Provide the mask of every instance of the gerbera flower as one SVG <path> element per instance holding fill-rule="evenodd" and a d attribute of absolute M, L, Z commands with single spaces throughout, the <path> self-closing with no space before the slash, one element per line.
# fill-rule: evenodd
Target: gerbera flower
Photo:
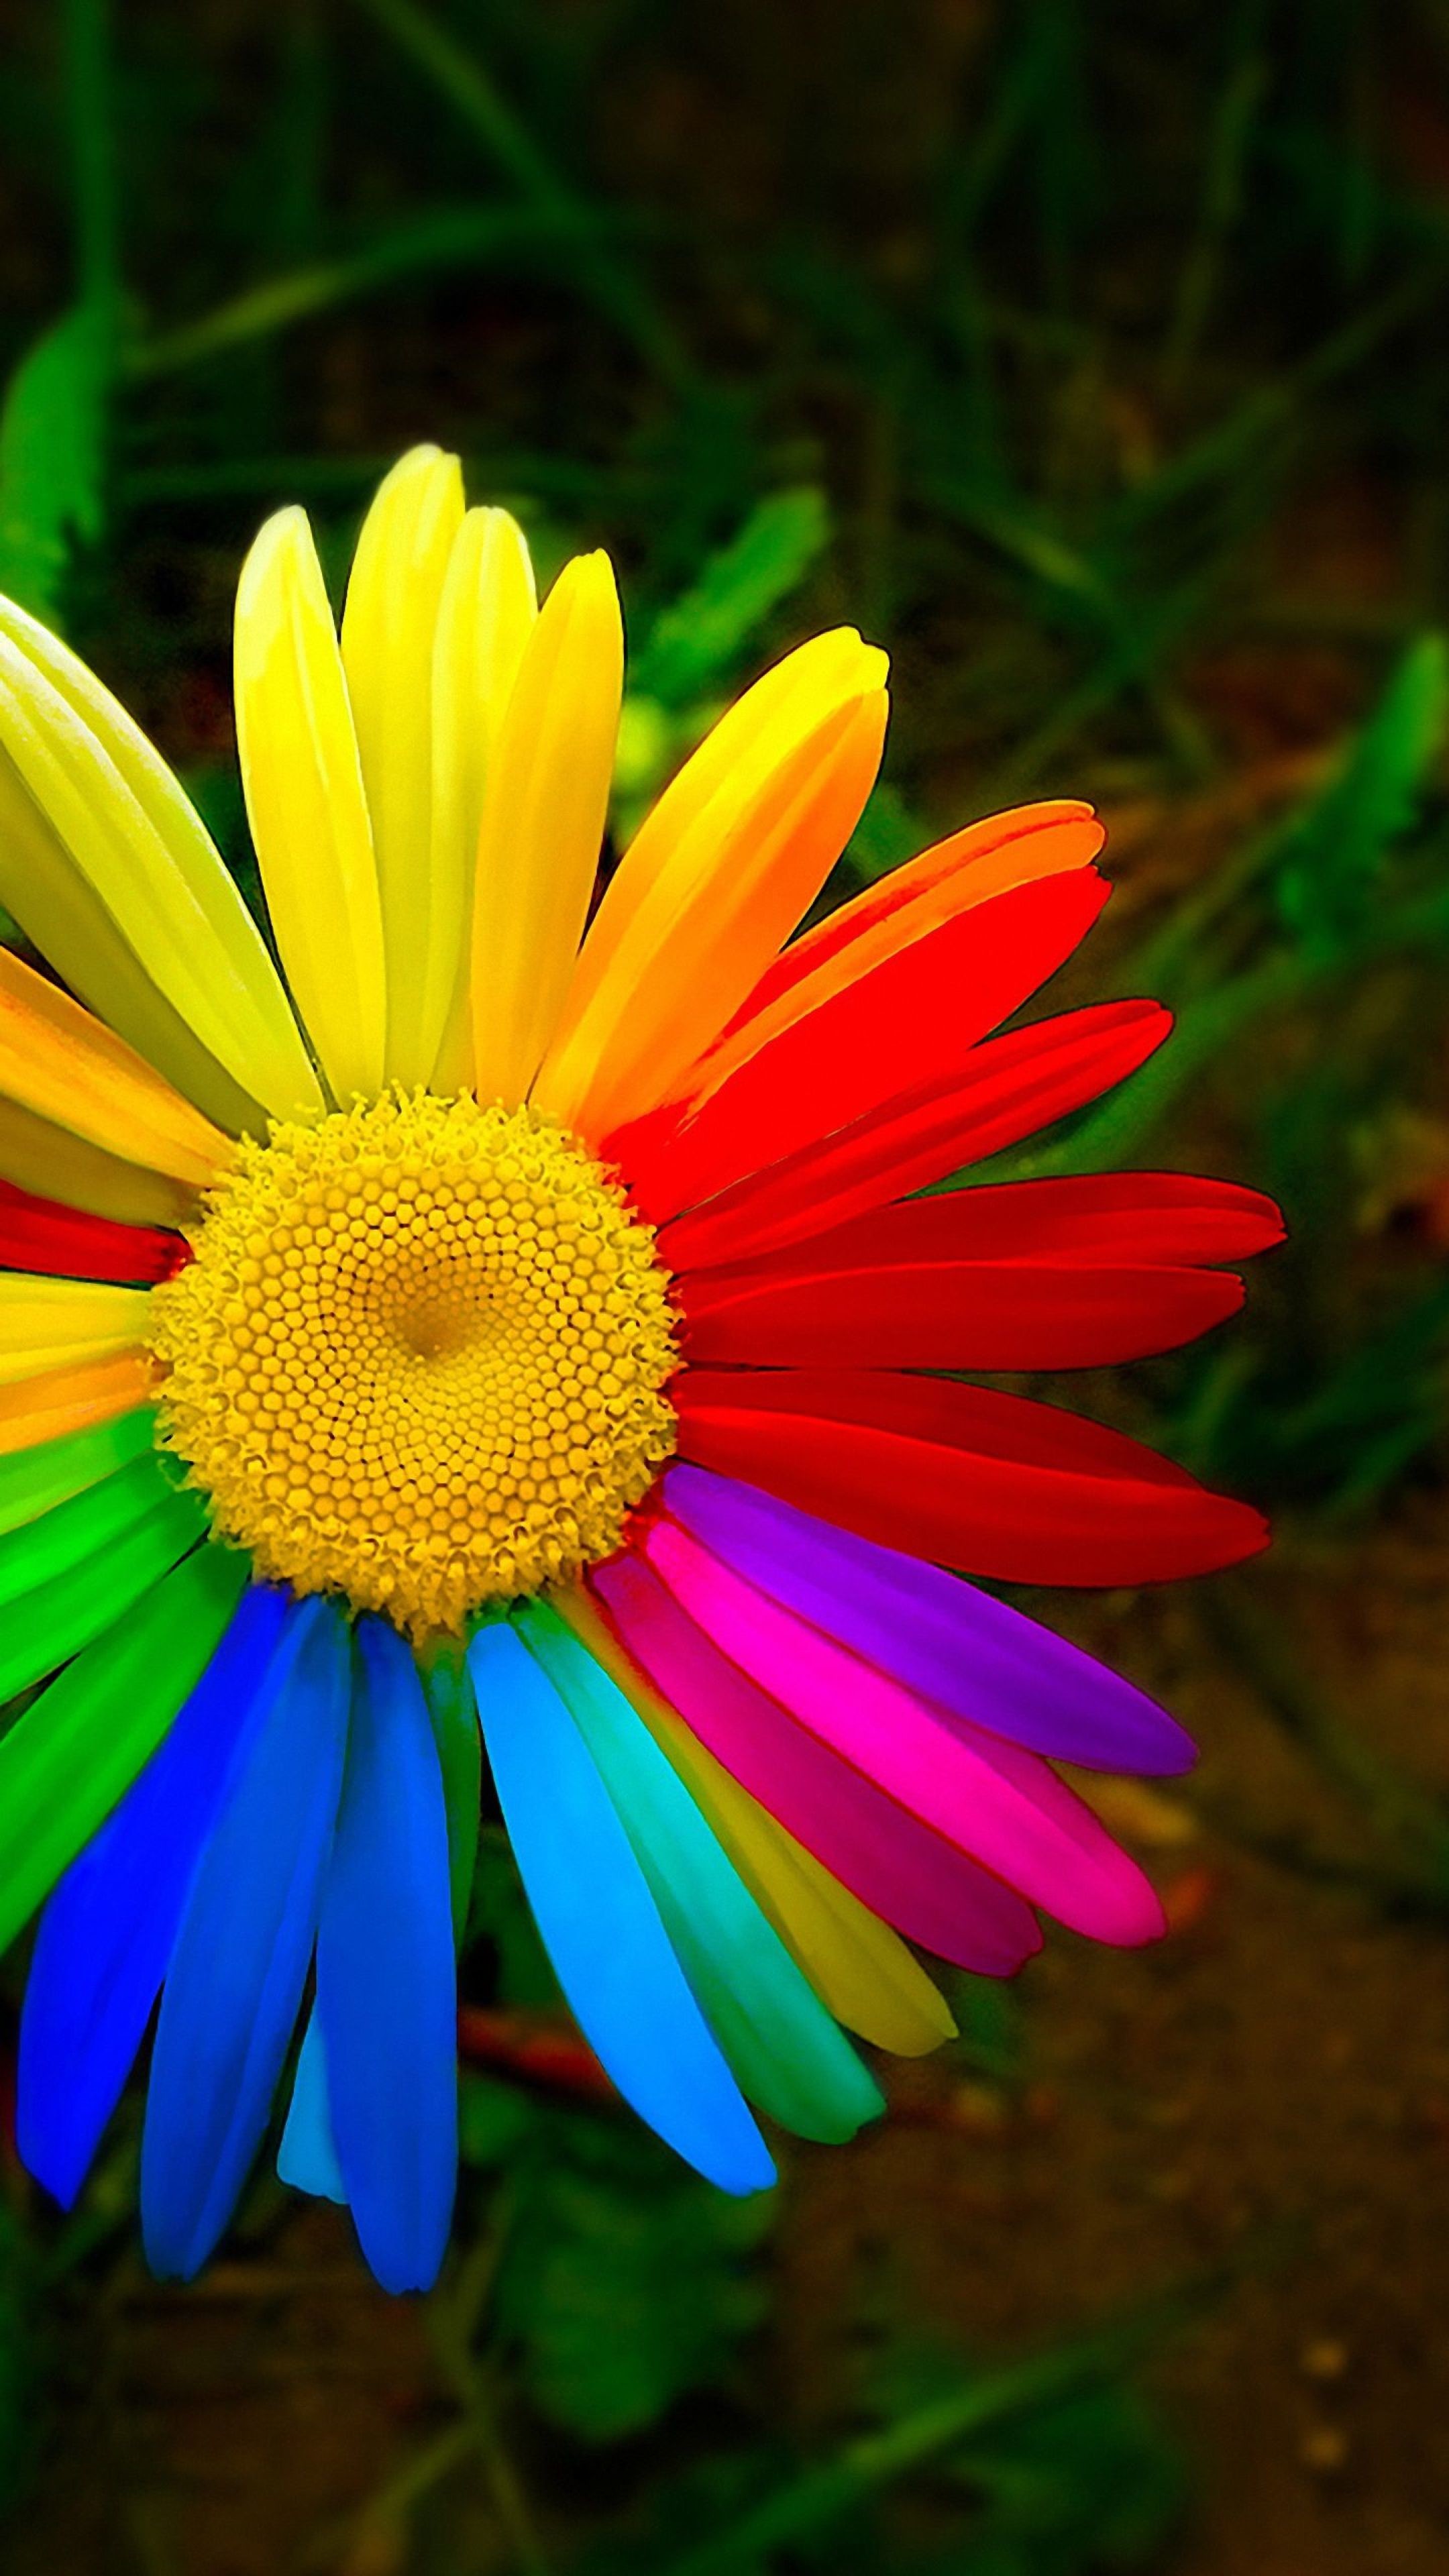
<path fill-rule="evenodd" d="M 752 687 L 683 766 L 622 857 L 590 922 L 623 680 L 621 615 L 605 557 L 570 562 L 539 611 L 523 537 L 502 511 L 465 508 L 457 460 L 418 448 L 382 484 L 354 558 L 339 642 L 305 516 L 284 510 L 257 537 L 237 597 L 236 702 L 241 768 L 277 961 L 171 773 L 104 687 L 20 609 L 0 605 L 0 898 L 53 973 L 0 957 L 0 1695 L 31 1694 L 0 1744 L 0 1936 L 45 1899 L 21 2031 L 19 2137 L 26 2163 L 64 2203 L 75 2196 L 159 2001 L 141 2155 L 142 2230 L 157 2271 L 191 2275 L 225 2229 L 303 2025 L 280 2169 L 350 2203 L 365 2255 L 390 2288 L 427 2284 L 445 2247 L 456 2165 L 455 1952 L 479 1828 L 480 1734 L 537 1924 L 578 2022 L 622 2094 L 697 2169 L 736 2193 L 773 2178 L 754 2108 L 812 2139 L 845 2139 L 881 2102 L 845 2032 L 909 2055 L 950 2033 L 951 2015 L 906 1942 L 981 1973 L 1008 1974 L 1039 1945 L 1038 1908 L 1105 1942 L 1141 1942 L 1161 1928 L 1153 1890 L 1050 1764 L 1172 1771 L 1190 1747 L 1143 1694 L 961 1579 L 1127 1585 L 1223 1566 L 1263 1543 L 1260 1517 L 1112 1430 L 960 1375 L 1097 1365 L 1182 1343 L 1236 1308 L 1242 1283 L 1219 1267 L 1276 1239 L 1276 1211 L 1240 1187 L 1141 1173 L 912 1195 L 1094 1098 L 1162 1042 L 1169 1018 L 1148 1000 L 1081 1009 L 994 1036 L 1068 956 L 1107 899 L 1088 808 L 1042 804 L 959 832 L 794 941 L 870 794 L 885 728 L 884 657 L 847 629 L 807 643 Z"/>

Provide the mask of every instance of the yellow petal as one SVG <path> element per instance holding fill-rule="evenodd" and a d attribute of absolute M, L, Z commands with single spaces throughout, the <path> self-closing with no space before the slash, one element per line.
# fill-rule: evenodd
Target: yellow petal
<path fill-rule="evenodd" d="M 196 1191 L 162 1174 L 118 1158 L 0 1095 L 0 1176 L 35 1195 L 123 1223 L 178 1229 L 194 1219 L 199 1209 Z"/>
<path fill-rule="evenodd" d="M 0 1277 L 0 1384 L 8 1384 L 62 1367 L 82 1365 L 142 1343 L 149 1309 L 149 1290 L 4 1272 Z"/>
<path fill-rule="evenodd" d="M 411 1086 L 428 1081 L 436 1056 L 443 1015 L 456 975 L 462 922 L 455 906 L 440 905 L 431 854 L 433 654 L 441 597 L 464 507 L 460 461 L 432 446 L 418 446 L 402 458 L 383 481 L 363 522 L 349 579 L 341 631 L 341 648 L 372 829 L 381 904 L 387 987 L 386 1078 Z"/>
<path fill-rule="evenodd" d="M 278 948 L 297 1006 L 339 1104 L 378 1093 L 383 1081 L 386 999 L 381 905 L 360 759 L 337 638 L 306 514 L 295 507 L 278 512 L 260 531 L 242 568 L 236 605 L 235 684 L 238 744 L 247 808 Z"/>
<path fill-rule="evenodd" d="M 590 929 L 554 1043 L 534 1091 L 538 1103 L 594 1139 L 673 1093 L 694 1060 L 727 1023 L 805 912 L 849 838 L 876 777 L 886 720 L 885 658 L 849 629 L 815 639 L 768 673 L 729 711 L 660 798 L 621 863 Z"/>
<path fill-rule="evenodd" d="M 154 1389 L 154 1366 L 143 1351 L 127 1351 L 101 1360 L 69 1364 L 13 1384 L 0 1385 L 0 1455 L 9 1455 L 49 1442 L 124 1413 L 148 1399 Z"/>
<path fill-rule="evenodd" d="M 0 750 L 94 902 L 79 909 L 91 919 L 98 903 L 142 972 L 242 1095 L 281 1115 L 305 1114 L 320 1105 L 320 1093 L 284 992 L 259 932 L 183 789 L 122 708 L 72 653 L 12 603 L 0 600 Z M 83 976 L 77 982 L 108 1019 L 120 1024 L 109 995 Z M 23 894 L 15 916 L 30 928 Z M 58 949 L 43 950 L 65 972 Z"/>
<path fill-rule="evenodd" d="M 947 2004 L 905 1943 L 860 1902 L 730 1775 L 633 1665 L 586 1594 L 576 1587 L 557 1596 L 557 1606 L 653 1733 L 739 1873 L 833 2016 L 873 2044 L 904 2057 L 925 2054 L 953 2036 L 956 2026 Z"/>
<path fill-rule="evenodd" d="M 472 944 L 472 1000 L 476 1086 L 480 1099 L 500 1098 L 511 1108 L 525 1096 L 557 1023 L 587 912 L 605 823 L 622 691 L 623 639 L 617 592 L 608 558 L 599 553 L 570 561 L 553 587 L 526 644 L 506 712 L 485 794 L 479 841 Z"/>
<path fill-rule="evenodd" d="M 501 508 L 468 510 L 453 545 L 438 616 L 433 660 L 432 891 L 436 932 L 429 965 L 445 990 L 439 1021 L 439 1040 L 430 1069 L 433 1088 L 445 1094 L 465 1087 L 472 1079 L 473 1058 L 469 996 L 472 899 L 485 786 L 520 661 L 537 616 L 536 588 L 527 543 L 517 523 Z"/>
<path fill-rule="evenodd" d="M 210 1184 L 232 1156 L 228 1140 L 91 1014 L 8 951 L 0 950 L 0 1092 L 123 1160 L 165 1173 L 200 1188 Z"/>

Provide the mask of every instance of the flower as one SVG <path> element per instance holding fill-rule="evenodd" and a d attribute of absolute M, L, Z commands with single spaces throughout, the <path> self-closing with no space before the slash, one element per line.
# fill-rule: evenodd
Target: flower
<path fill-rule="evenodd" d="M 1125 1000 L 998 1031 L 1068 957 L 1107 899 L 1088 807 L 1043 803 L 960 831 L 796 937 L 870 794 L 885 731 L 884 657 L 847 629 L 808 642 L 753 685 L 685 762 L 593 902 L 623 680 L 620 609 L 602 554 L 568 563 L 539 610 L 524 539 L 503 511 L 465 507 L 457 461 L 425 446 L 402 458 L 367 513 L 337 636 L 305 515 L 285 509 L 256 538 L 238 588 L 235 702 L 243 783 L 279 967 L 177 782 L 107 690 L 20 609 L 0 604 L 0 898 L 54 974 L 0 956 L 0 1696 L 34 1693 L 0 1743 L 0 1937 L 44 1905 L 21 2029 L 18 2130 L 24 2161 L 63 2203 L 77 2192 L 158 2004 L 141 2158 L 142 2232 L 156 2270 L 190 2276 L 223 2233 L 304 2024 L 279 2164 L 284 2177 L 349 2202 L 367 2260 L 393 2290 L 430 2282 L 447 2240 L 456 2166 L 455 1947 L 479 1834 L 481 1739 L 536 1921 L 578 2022 L 622 2095 L 697 2169 L 736 2193 L 773 2178 L 753 2108 L 812 2139 L 845 2139 L 882 2103 L 845 2030 L 886 2051 L 927 2051 L 953 2024 L 909 1942 L 980 1973 L 1010 1974 L 1040 1943 L 1036 1908 L 1106 1942 L 1135 1943 L 1161 1929 L 1153 1890 L 1051 1763 L 1171 1772 L 1190 1745 L 1143 1694 L 960 1577 L 1127 1586 L 1228 1564 L 1263 1543 L 1261 1519 L 1115 1431 L 961 1375 L 1096 1366 L 1181 1344 L 1241 1302 L 1231 1263 L 1278 1238 L 1272 1204 L 1229 1184 L 1142 1172 L 919 1192 L 1100 1095 L 1162 1042 L 1167 1013 Z"/>

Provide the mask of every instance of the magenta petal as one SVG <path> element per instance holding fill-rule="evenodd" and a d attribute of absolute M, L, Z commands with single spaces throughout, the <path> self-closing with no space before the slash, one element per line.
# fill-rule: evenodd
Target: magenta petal
<path fill-rule="evenodd" d="M 669 1513 L 739 1575 L 945 1711 L 1044 1755 L 1101 1769 L 1163 1775 L 1190 1768 L 1196 1750 L 1184 1730 L 1144 1693 L 1051 1631 L 959 1577 L 843 1530 L 742 1482 L 681 1462 L 670 1468 L 662 1488 Z"/>
<path fill-rule="evenodd" d="M 983 1975 L 1009 1975 L 1040 1946 L 1040 1931 L 1028 1905 L 860 1774 L 745 1677 L 699 1628 L 640 1557 L 627 1551 L 593 1571 L 591 1585 L 631 1658 L 726 1769 L 875 1914 L 937 1956 Z"/>
<path fill-rule="evenodd" d="M 925 1822 L 1071 1928 L 1103 1941 L 1126 1944 L 1152 1938 L 1162 1929 L 1161 1909 L 1150 1882 L 1042 1760 L 953 1716 L 948 1720 L 883 1674 L 785 1610 L 714 1557 L 679 1525 L 661 1518 L 645 1534 L 648 1559 L 684 1607 L 739 1667 L 808 1729 Z"/>

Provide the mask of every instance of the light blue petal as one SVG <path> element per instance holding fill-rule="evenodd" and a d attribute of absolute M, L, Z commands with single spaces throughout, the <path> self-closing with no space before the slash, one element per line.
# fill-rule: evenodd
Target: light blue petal
<path fill-rule="evenodd" d="M 292 1607 L 269 1671 L 255 1737 L 194 1877 L 163 1991 L 142 2147 L 141 2206 L 146 2252 L 157 2274 L 190 2277 L 200 2268 L 227 2224 L 265 2128 L 302 1997 L 315 1934 L 323 1875 L 336 1817 L 347 1731 L 350 1651 L 346 1628 L 334 1606 L 313 1597 Z"/>
<path fill-rule="evenodd" d="M 361 2247 L 378 2281 L 391 2292 L 427 2289 L 436 2277 L 446 2246 L 457 2178 L 456 1975 L 450 1892 L 448 1831 L 441 1772 L 429 1711 L 411 1649 L 384 1620 L 365 1616 L 357 1623 L 354 1693 L 341 1805 L 323 1893 L 317 1944 L 317 2015 L 324 2039 L 332 2133 Z"/>
<path fill-rule="evenodd" d="M 678 2154 L 721 2188 L 739 2195 L 766 2187 L 776 2178 L 769 2153 L 690 1991 L 640 1867 L 576 1724 L 556 1690 L 510 1626 L 494 1622 L 477 1633 L 468 1652 L 482 1727 L 503 1814 L 537 1926 L 579 2025 L 622 2095 Z"/>
<path fill-rule="evenodd" d="M 642 1868 L 671 1941 L 708 2021 L 746 2095 L 783 2126 L 820 2142 L 842 2142 L 885 2108 L 878 2088 L 739 1876 L 686 1787 L 635 1709 L 556 1611 L 536 1600 L 516 1614 L 518 1628 L 572 1713 Z"/>
<path fill-rule="evenodd" d="M 282 2182 L 307 2194 L 345 2205 L 347 2194 L 332 2135 L 325 2051 L 315 2004 L 310 2015 L 296 2069 L 291 2102 L 277 2158 L 277 2173 Z"/>
<path fill-rule="evenodd" d="M 77 2194 L 133 2064 L 163 1980 L 197 1861 L 216 1816 L 280 1634 L 288 1596 L 273 1586 L 254 1585 L 245 1593 L 214 1657 L 164 1740 L 111 1816 L 56 1886 L 41 1919 L 21 2020 L 16 2141 L 28 2169 L 68 2208 Z"/>

